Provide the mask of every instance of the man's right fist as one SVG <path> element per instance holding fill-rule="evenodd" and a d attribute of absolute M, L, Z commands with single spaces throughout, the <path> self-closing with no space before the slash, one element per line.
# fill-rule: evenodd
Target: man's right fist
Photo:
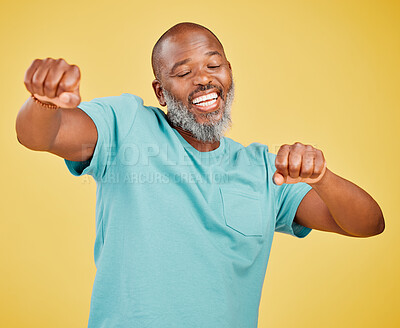
<path fill-rule="evenodd" d="M 81 101 L 79 90 L 80 78 L 80 71 L 77 65 L 70 65 L 63 59 L 57 59 L 48 58 L 41 60 L 36 58 L 26 72 L 24 80 L 24 83 L 28 91 L 41 101 L 47 103 L 51 103 L 63 108 L 75 108 Z"/>

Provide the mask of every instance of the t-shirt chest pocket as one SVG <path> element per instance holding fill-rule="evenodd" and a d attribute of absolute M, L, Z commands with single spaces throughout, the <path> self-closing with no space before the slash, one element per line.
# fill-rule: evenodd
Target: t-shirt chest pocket
<path fill-rule="evenodd" d="M 252 237 L 263 236 L 263 231 L 261 203 L 261 198 L 259 193 L 237 190 L 230 187 L 219 187 L 223 204 L 223 213 L 226 225 L 230 228 L 245 236 Z"/>

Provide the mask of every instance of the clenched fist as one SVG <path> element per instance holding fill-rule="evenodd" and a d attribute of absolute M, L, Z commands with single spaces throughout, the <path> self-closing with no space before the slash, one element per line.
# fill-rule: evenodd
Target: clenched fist
<path fill-rule="evenodd" d="M 79 90 L 80 78 L 80 71 L 78 66 L 69 64 L 63 59 L 57 59 L 47 58 L 42 60 L 38 59 L 34 60 L 33 62 L 26 72 L 24 80 L 24 83 L 28 91 L 41 101 L 47 103 L 52 103 L 64 108 L 75 108 L 81 101 Z"/>
<path fill-rule="evenodd" d="M 277 185 L 281 185 L 284 183 L 291 184 L 299 182 L 304 182 L 310 184 L 320 181 L 326 172 L 326 162 L 324 157 L 322 151 L 311 146 L 309 146 L 298 142 L 292 145 L 285 145 L 281 146 L 277 154 L 275 162 L 276 169 L 277 169 L 273 176 L 273 180 Z"/>

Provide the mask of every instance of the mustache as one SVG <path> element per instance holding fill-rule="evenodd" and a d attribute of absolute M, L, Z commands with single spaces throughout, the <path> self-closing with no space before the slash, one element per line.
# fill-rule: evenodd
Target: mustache
<path fill-rule="evenodd" d="M 206 85 L 201 85 L 196 89 L 189 94 L 188 99 L 189 104 L 191 104 L 193 99 L 193 96 L 197 93 L 203 91 L 205 91 L 211 89 L 217 89 L 220 96 L 221 96 L 222 100 L 226 100 L 225 99 L 222 88 L 219 86 L 217 86 L 212 84 L 208 84 Z"/>

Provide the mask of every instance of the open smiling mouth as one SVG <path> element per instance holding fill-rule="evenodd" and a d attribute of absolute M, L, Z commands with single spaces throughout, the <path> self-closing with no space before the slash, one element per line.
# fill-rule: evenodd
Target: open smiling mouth
<path fill-rule="evenodd" d="M 220 104 L 220 98 L 217 92 L 213 92 L 208 94 L 194 98 L 192 101 L 192 105 L 197 109 L 201 111 L 210 111 L 214 110 L 218 108 Z"/>

